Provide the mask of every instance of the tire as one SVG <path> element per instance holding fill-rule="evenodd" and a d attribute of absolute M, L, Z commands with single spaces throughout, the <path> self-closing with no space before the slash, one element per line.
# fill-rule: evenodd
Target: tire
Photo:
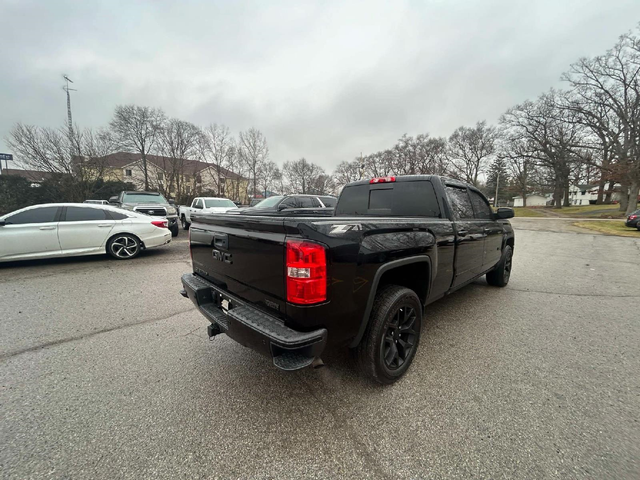
<path fill-rule="evenodd" d="M 190 226 L 190 223 L 186 221 L 186 219 L 184 215 L 182 215 L 181 218 L 181 223 L 183 230 L 189 230 Z"/>
<path fill-rule="evenodd" d="M 177 223 L 172 227 L 170 229 L 172 237 L 177 237 L 179 233 L 179 228 L 177 224 Z"/>
<path fill-rule="evenodd" d="M 107 253 L 117 260 L 129 260 L 138 256 L 141 249 L 141 244 L 137 237 L 130 234 L 117 234 L 108 241 L 107 246 Z"/>
<path fill-rule="evenodd" d="M 513 248 L 507 244 L 503 250 L 501 259 L 498 263 L 495 268 L 486 274 L 486 280 L 489 285 L 500 287 L 505 287 L 509 282 L 512 266 Z"/>
<path fill-rule="evenodd" d="M 354 349 L 360 370 L 368 378 L 382 384 L 392 384 L 405 374 L 412 362 L 417 350 L 420 338 L 422 315 L 422 306 L 415 292 L 407 288 L 395 285 L 388 285 L 383 287 L 377 292 L 365 334 L 359 345 Z"/>

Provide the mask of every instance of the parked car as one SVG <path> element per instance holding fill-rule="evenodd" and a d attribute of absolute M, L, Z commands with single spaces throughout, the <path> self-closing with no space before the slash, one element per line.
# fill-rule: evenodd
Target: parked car
<path fill-rule="evenodd" d="M 293 195 L 283 195 L 273 196 L 265 199 L 253 206 L 242 210 L 242 214 L 264 214 L 278 212 L 285 210 L 313 209 L 318 210 L 324 209 L 329 210 L 335 206 L 337 200 L 336 197 L 299 194 Z"/>
<path fill-rule="evenodd" d="M 628 227 L 637 227 L 639 223 L 640 217 L 640 210 L 637 210 L 628 215 L 624 224 Z"/>
<path fill-rule="evenodd" d="M 121 208 L 156 217 L 166 218 L 168 222 L 168 227 L 171 232 L 172 236 L 176 237 L 179 233 L 178 220 L 178 211 L 164 196 L 157 192 L 122 191 L 119 195 L 110 198 L 108 203 Z"/>
<path fill-rule="evenodd" d="M 515 238 L 508 218 L 514 217 L 512 208 L 500 208 L 494 213 L 484 195 L 475 187 L 444 177 L 421 175 L 377 178 L 351 183 L 344 187 L 332 217 L 310 216 L 307 212 L 273 215 L 198 216 L 192 225 L 190 238 L 193 272 L 182 276 L 182 295 L 188 297 L 211 323 L 207 329 L 210 336 L 226 333 L 233 339 L 270 357 L 277 368 L 294 371 L 309 365 L 330 345 L 348 346 L 354 349 L 364 375 L 381 383 L 392 383 L 406 372 L 414 357 L 420 341 L 423 313 L 427 305 L 461 288 L 484 274 L 489 285 L 504 287 L 509 282 Z"/>
<path fill-rule="evenodd" d="M 167 244 L 172 240 L 166 219 L 156 218 L 130 211 L 104 205 L 68 203 L 29 206 L 0 217 L 0 262 L 33 259 L 100 254 L 106 253 L 119 260 L 126 260 L 134 258 L 143 250 Z"/>
<path fill-rule="evenodd" d="M 106 200 L 86 200 L 82 203 L 89 204 L 108 205 L 109 205 L 109 202 Z"/>
<path fill-rule="evenodd" d="M 238 206 L 234 202 L 227 198 L 209 197 L 197 197 L 193 199 L 191 206 L 179 206 L 180 218 L 183 229 L 188 230 L 192 221 L 191 218 L 192 214 L 203 213 L 226 213 L 231 210 L 238 210 Z"/>

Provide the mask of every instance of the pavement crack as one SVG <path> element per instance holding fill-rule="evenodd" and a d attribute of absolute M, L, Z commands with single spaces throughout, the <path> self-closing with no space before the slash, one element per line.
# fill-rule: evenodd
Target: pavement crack
<path fill-rule="evenodd" d="M 637 298 L 638 294 L 628 295 L 599 294 L 577 293 L 563 293 L 552 291 L 547 291 L 527 289 L 520 289 L 511 287 L 507 287 L 507 290 L 529 293 L 547 294 L 560 296 L 583 297 L 610 298 Z"/>
<path fill-rule="evenodd" d="M 87 339 L 95 336 L 136 326 L 167 320 L 195 309 L 195 306 L 176 313 L 158 318 L 153 318 L 137 322 L 133 322 L 103 329 L 80 335 L 57 340 L 21 349 L 8 352 L 0 355 L 0 362 L 2 362 L 19 355 L 43 349 L 68 343 Z"/>

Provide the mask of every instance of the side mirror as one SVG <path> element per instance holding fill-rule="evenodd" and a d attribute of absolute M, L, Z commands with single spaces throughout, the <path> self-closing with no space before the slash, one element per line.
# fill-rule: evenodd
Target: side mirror
<path fill-rule="evenodd" d="M 5 220 L 0 220 L 0 227 L 3 226 L 7 225 L 6 224 Z"/>
<path fill-rule="evenodd" d="M 288 205 L 280 204 L 279 204 L 277 208 L 278 211 L 282 211 L 290 207 Z"/>
<path fill-rule="evenodd" d="M 500 207 L 495 214 L 496 219 L 506 219 L 513 218 L 514 216 L 514 210 L 511 208 L 504 207 Z"/>
<path fill-rule="evenodd" d="M 109 202 L 110 204 L 114 204 L 118 203 L 118 196 L 113 196 L 109 198 Z"/>
<path fill-rule="evenodd" d="M 175 206 L 175 200 L 173 199 L 169 199 L 168 202 L 170 205 Z"/>

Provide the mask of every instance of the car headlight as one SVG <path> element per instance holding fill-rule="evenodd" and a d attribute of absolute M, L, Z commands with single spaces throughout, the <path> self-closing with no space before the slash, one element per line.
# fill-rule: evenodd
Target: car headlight
<path fill-rule="evenodd" d="M 175 208 L 171 207 L 170 206 L 167 210 L 167 212 L 169 215 L 173 215 L 177 213 L 177 210 Z"/>

